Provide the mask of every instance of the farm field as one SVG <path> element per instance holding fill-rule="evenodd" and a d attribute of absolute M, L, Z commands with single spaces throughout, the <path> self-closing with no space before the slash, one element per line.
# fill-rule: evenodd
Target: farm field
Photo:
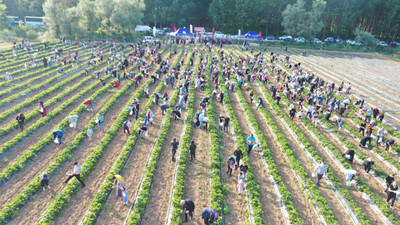
<path fill-rule="evenodd" d="M 398 201 L 391 207 L 386 202 L 386 176 L 396 173 L 395 180 L 399 182 L 400 98 L 400 64 L 385 58 L 364 54 L 318 51 L 308 51 L 305 57 L 300 49 L 290 49 L 287 53 L 278 48 L 262 49 L 232 45 L 184 44 L 179 41 L 159 44 L 102 43 L 92 42 L 88 46 L 48 43 L 49 48 L 38 51 L 37 65 L 25 68 L 25 64 L 33 59 L 22 54 L 16 59 L 5 50 L 0 50 L 5 56 L 0 62 L 0 169 L 0 224 L 189 224 L 203 224 L 202 211 L 207 205 L 218 212 L 219 224 L 400 224 L 400 215 Z M 329 93 L 342 102 L 351 95 L 364 99 L 367 107 L 377 107 L 386 112 L 382 123 L 376 119 L 372 130 L 369 148 L 358 146 L 363 137 L 358 127 L 366 115 L 359 118 L 359 109 L 355 102 L 349 103 L 341 116 L 338 110 L 329 111 L 330 119 L 325 117 L 330 104 L 326 103 L 328 92 L 327 84 L 316 87 L 313 78 L 298 86 L 297 79 L 305 75 L 294 75 L 289 66 L 300 62 L 303 73 L 310 71 L 327 83 L 336 82 L 336 89 Z M 182 198 L 194 201 L 193 220 L 185 221 L 181 203 Z M 397 142 L 387 152 L 385 144 L 376 143 L 377 131 L 384 126 L 386 130 L 384 140 L 392 139 Z M 84 186 L 75 177 L 65 183 L 75 161 L 81 165 L 80 177 Z M 317 187 L 316 167 L 323 160 L 328 170 Z M 336 90 L 342 81 L 353 86 L 350 93 L 342 93 Z M 243 151 L 237 167 L 229 165 L 229 158 L 237 159 L 236 149 Z M 53 133 L 57 130 L 63 130 L 62 144 L 55 143 Z M 351 169 L 360 173 L 350 183 L 344 174 Z M 312 120 L 305 117 L 310 103 L 317 108 Z M 26 115 L 22 132 L 15 118 L 21 113 Z M 373 160 L 372 172 L 365 173 L 362 163 Z M 291 119 L 290 108 L 301 111 L 301 103 L 304 113 L 300 119 L 297 114 Z M 354 163 L 345 158 L 346 150 L 355 150 Z M 280 54 L 279 59 L 290 56 L 290 63 L 274 60 L 272 52 Z M 53 65 L 44 67 L 42 58 L 53 56 Z M 50 189 L 41 182 L 44 171 L 48 174 Z M 66 117 L 78 115 L 75 129 Z M 238 193 L 238 179 L 244 179 L 244 192 Z M 42 116 L 38 103 L 43 100 L 47 114 Z M 192 140 L 196 146 L 195 160 L 189 151 Z M 250 134 L 255 138 L 253 149 L 248 151 Z M 114 175 L 121 175 L 125 181 L 114 184 Z M 314 101 L 307 98 L 313 89 L 318 95 Z M 118 189 L 123 186 L 128 196 L 119 196 Z M 5 72 L 10 72 L 14 79 L 5 81 Z M 83 103 L 92 99 L 93 111 Z M 56 61 L 54 49 L 63 49 Z M 178 140 L 176 152 L 172 153 L 172 143 Z M 339 127 L 334 118 L 339 118 L 344 126 Z M 245 171 L 245 176 L 238 178 L 240 171 Z M 275 96 L 272 87 L 280 89 Z"/>
<path fill-rule="evenodd" d="M 351 82 L 354 92 L 357 96 L 366 100 L 369 106 L 375 106 L 385 110 L 388 117 L 398 131 L 400 128 L 400 91 L 397 87 L 400 85 L 400 76 L 398 75 L 400 71 L 400 62 L 391 59 L 383 55 L 378 54 L 337 52 L 333 51 L 319 51 L 317 50 L 307 51 L 307 56 L 302 56 L 302 50 L 298 49 L 291 49 L 287 52 L 281 50 L 277 48 L 272 50 L 284 55 L 289 55 L 295 62 L 308 62 L 303 66 L 309 71 L 313 71 L 322 77 L 339 84 L 343 81 L 347 84 Z"/>

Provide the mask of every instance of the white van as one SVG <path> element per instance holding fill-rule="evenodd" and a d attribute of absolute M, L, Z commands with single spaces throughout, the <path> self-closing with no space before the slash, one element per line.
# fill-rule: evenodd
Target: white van
<path fill-rule="evenodd" d="M 150 26 L 142 25 L 137 25 L 135 28 L 135 32 L 143 32 L 152 31 L 152 28 Z"/>
<path fill-rule="evenodd" d="M 152 44 L 157 43 L 160 41 L 155 38 L 151 36 L 144 36 L 143 43 L 150 43 Z"/>

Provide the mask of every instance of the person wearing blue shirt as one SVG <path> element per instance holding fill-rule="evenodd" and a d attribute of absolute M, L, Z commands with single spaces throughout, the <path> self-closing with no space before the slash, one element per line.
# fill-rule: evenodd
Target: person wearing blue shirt
<path fill-rule="evenodd" d="M 265 107 L 265 106 L 261 97 L 259 97 L 259 103 L 256 109 L 257 111 L 259 107 L 259 106 L 263 106 L 264 109 Z"/>
<path fill-rule="evenodd" d="M 247 138 L 247 151 L 249 155 L 251 151 L 253 147 L 253 144 L 254 146 L 256 140 L 255 139 L 254 135 L 253 134 L 249 134 L 251 135 Z"/>
<path fill-rule="evenodd" d="M 62 132 L 62 130 L 57 130 L 53 132 L 53 137 L 54 141 L 57 137 L 58 140 L 58 142 L 61 146 L 62 143 L 63 130 Z"/>

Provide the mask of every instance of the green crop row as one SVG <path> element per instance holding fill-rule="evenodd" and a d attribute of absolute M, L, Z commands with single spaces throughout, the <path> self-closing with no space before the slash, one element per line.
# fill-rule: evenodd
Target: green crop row
<path fill-rule="evenodd" d="M 219 221 L 222 221 L 224 214 L 222 208 L 224 201 L 223 184 L 222 186 L 221 169 L 222 165 L 221 164 L 224 160 L 221 156 L 221 151 L 223 147 L 222 139 L 222 133 L 218 131 L 217 127 L 216 110 L 215 101 L 211 98 L 208 104 L 208 108 L 209 114 L 207 114 L 210 121 L 209 124 L 209 131 L 211 139 L 211 175 L 211 207 L 220 213 Z M 213 87 L 209 84 L 213 82 L 210 79 L 211 73 L 210 69 L 211 63 L 206 68 L 206 79 L 205 88 L 207 96 L 212 96 Z M 209 63 L 212 62 L 212 58 L 209 56 Z"/>
<path fill-rule="evenodd" d="M 247 164 L 249 169 L 247 173 L 247 181 L 246 187 L 248 191 L 249 195 L 249 202 L 253 210 L 252 216 L 254 219 L 255 224 L 266 224 L 262 216 L 263 212 L 262 208 L 261 201 L 259 186 L 253 171 L 255 171 L 251 165 L 250 160 L 247 154 L 247 151 L 243 151 L 243 159 L 240 159 Z M 228 95 L 224 98 L 224 104 L 228 112 L 231 123 L 234 129 L 238 147 L 243 150 L 246 150 L 246 141 L 247 137 L 242 131 L 231 104 L 230 96 Z M 228 94 L 228 91 L 228 90 L 224 84 L 220 85 L 222 91 Z M 222 70 L 221 64 L 222 62 L 218 55 L 219 62 L 220 60 L 219 66 L 219 70 Z M 230 62 L 227 64 L 230 65 Z"/>
<path fill-rule="evenodd" d="M 34 180 L 27 185 L 22 192 L 15 197 L 11 202 L 7 203 L 0 212 L 0 223 L 5 223 L 16 216 L 20 208 L 24 206 L 34 194 L 41 190 L 40 179 L 38 175 Z M 85 139 L 87 130 L 89 126 L 94 126 L 96 117 L 93 117 L 87 126 L 77 135 L 75 137 L 67 147 L 62 150 L 54 161 L 45 170 L 50 176 L 54 174 L 58 169 L 61 166 L 68 160 L 72 157 L 71 156 Z M 120 96 L 125 93 L 126 89 L 133 85 L 134 81 L 130 81 L 124 88 L 117 92 L 117 94 L 102 108 L 101 113 L 106 114 L 110 109 L 111 111 L 113 104 L 120 98 L 116 95 Z M 91 99 L 95 99 L 99 96 L 106 92 L 108 89 L 112 87 L 112 83 L 109 83 L 91 96 Z M 48 143 L 52 142 L 52 135 L 50 134 L 45 138 L 43 139 L 37 144 L 35 146 L 39 144 L 44 145 Z M 70 115 L 78 114 L 86 108 L 82 103 L 78 108 L 71 112 Z M 63 121 L 59 126 L 60 128 L 64 127 L 68 125 L 68 121 Z M 106 144 L 108 140 L 103 138 L 103 141 L 99 144 Z M 97 85 L 100 83 L 97 81 Z M 143 91 L 143 88 L 139 90 Z M 32 155 L 36 155 L 33 152 Z"/>
<path fill-rule="evenodd" d="M 359 190 L 367 194 L 381 210 L 384 215 L 390 220 L 396 224 L 396 219 L 393 213 L 390 209 L 388 205 L 383 202 L 381 198 L 377 196 L 372 192 L 370 188 L 361 178 L 357 178 L 358 182 L 360 186 Z M 338 150 L 335 147 L 328 138 L 327 138 L 316 128 L 308 121 L 306 121 L 305 124 L 309 130 L 313 131 L 313 132 L 319 139 L 322 143 L 330 149 L 337 159 L 341 161 L 341 162 L 345 168 L 352 168 L 352 166 L 342 157 L 342 153 Z M 340 134 L 336 127 L 335 127 L 327 121 L 321 117 L 321 121 L 330 128 L 330 130 L 338 134 L 339 139 L 343 142 L 346 147 L 355 151 L 358 157 L 363 160 L 367 160 L 365 159 L 368 158 L 358 151 L 356 146 L 352 145 L 347 139 L 340 135 Z M 354 211 L 357 215 L 358 218 L 367 224 L 369 222 L 366 217 L 366 215 L 362 212 L 360 208 L 356 207 L 356 202 L 348 200 Z M 338 180 L 338 179 L 333 176 L 328 177 L 333 181 L 335 181 L 336 186 L 342 190 L 345 190 Z M 380 175 L 383 179 L 386 174 L 379 168 L 375 165 L 374 169 L 378 175 Z M 281 98 L 289 104 L 289 100 L 285 97 Z M 343 191 L 342 195 L 351 197 L 350 195 Z M 307 103 L 305 103 L 305 107 L 307 107 Z M 315 151 L 313 154 L 315 157 Z M 259 86 L 263 87 L 262 85 Z M 273 107 L 276 108 L 277 106 Z"/>
<path fill-rule="evenodd" d="M 85 73 L 78 73 L 73 76 L 69 77 L 61 82 L 42 92 L 28 99 L 22 103 L 18 105 L 7 111 L 0 114 L 0 122 L 4 121 L 7 117 L 13 114 L 18 112 L 23 108 L 31 105 L 37 103 L 40 99 L 50 95 L 57 91 L 63 90 L 62 89 L 62 87 L 79 78 L 85 75 L 83 74 Z M 34 87 L 35 88 L 30 88 L 30 91 L 36 90 L 46 84 L 59 78 L 59 77 L 71 72 L 75 72 L 73 71 L 77 68 L 70 68 L 72 69 L 68 70 L 61 74 L 53 77 L 47 81 L 46 82 Z M 13 100 L 11 99 L 15 99 L 15 96 L 11 96 L 1 101 L 0 101 L 2 105 Z M 106 62 L 107 61 L 103 61 L 102 63 Z"/>
<path fill-rule="evenodd" d="M 89 87 L 83 90 L 78 94 L 64 102 L 64 103 L 51 112 L 46 116 L 41 118 L 34 124 L 17 135 L 9 141 L 3 144 L 0 148 L 0 156 L 4 154 L 8 151 L 14 146 L 18 143 L 41 127 L 45 125 L 49 121 L 60 114 L 68 107 L 74 103 L 84 95 L 98 86 L 100 82 L 97 81 Z M 74 92 L 78 88 L 88 82 L 92 77 L 86 77 L 81 81 L 66 90 L 50 101 L 49 100 L 49 105 L 57 104 L 66 96 Z M 0 174 L 0 181 L 4 182 L 11 175 L 18 171 L 24 165 L 19 163 L 14 166 L 8 168 Z M 4 128 L 0 129 L 0 134 L 3 135 L 8 132 L 14 129 L 19 125 L 15 120 L 14 122 Z M 27 113 L 26 122 L 32 119 L 40 113 L 35 110 L 28 114 Z M 106 63 L 105 61 L 100 63 L 89 68 L 89 72 L 99 66 Z M 38 152 L 42 148 L 37 148 Z M 81 75 L 86 72 L 80 72 Z M 112 77 L 110 75 L 105 78 Z M 7 171 L 14 171 L 11 173 Z"/>
<path fill-rule="evenodd" d="M 21 92 L 17 94 L 8 97 L 0 101 L 0 106 L 2 106 L 6 104 L 10 104 L 11 102 L 32 92 L 40 89 L 46 85 L 50 84 L 50 83 L 59 79 L 69 73 L 73 72 L 78 69 L 74 67 L 72 68 L 54 76 L 53 77 L 54 71 L 50 71 L 40 76 L 41 77 L 45 77 L 50 76 L 51 78 L 46 79 L 46 81 L 40 84 L 33 87 L 29 87 L 25 89 Z M 69 82 L 62 81 L 61 83 L 57 84 L 57 87 L 61 87 L 60 84 L 66 84 Z M 85 59 L 81 59 L 80 62 L 84 62 L 88 60 Z M 72 77 L 66 80 L 73 81 Z M 69 67 L 72 65 L 68 65 Z M 106 60 L 102 61 L 105 62 Z M 76 76 L 73 77 L 77 78 Z"/>
<path fill-rule="evenodd" d="M 126 107 L 130 105 L 133 100 L 141 97 L 144 92 L 145 87 L 151 84 L 151 80 L 147 80 L 132 96 L 130 100 L 127 104 L 122 110 L 119 116 L 115 121 L 113 125 L 110 129 L 102 139 L 98 145 L 91 150 L 91 153 L 88 158 L 83 165 L 81 176 L 83 180 L 91 171 L 95 166 L 100 159 L 104 152 L 115 136 L 118 130 L 122 125 L 128 115 L 128 111 L 125 110 Z M 47 224 L 54 220 L 60 211 L 67 205 L 68 205 L 73 194 L 75 194 L 77 190 L 78 183 L 74 182 L 70 182 L 67 186 L 55 199 L 50 205 L 46 211 L 42 216 L 38 224 Z M 112 97 L 110 101 L 108 101 L 104 107 L 100 112 L 103 114 L 105 114 L 112 109 L 115 103 L 124 95 L 126 95 L 128 89 L 134 84 L 134 80 L 132 80 L 127 84 Z M 75 137 L 81 140 L 85 139 L 86 132 L 89 126 L 93 127 L 97 124 L 95 122 L 96 116 L 94 116 L 89 123 L 83 130 L 83 131 Z M 137 66 L 135 65 L 131 70 Z"/>
<path fill-rule="evenodd" d="M 182 223 L 181 218 L 181 206 L 180 201 L 184 198 L 185 182 L 185 177 L 188 161 L 188 151 L 189 147 L 192 137 L 193 127 L 193 123 L 189 122 L 186 125 L 185 131 L 182 140 L 181 149 L 182 149 L 179 155 L 179 159 L 177 161 L 177 168 L 175 178 L 176 183 L 173 187 L 172 205 L 173 209 L 171 211 L 171 224 L 175 224 L 177 225 Z M 195 84 L 194 80 L 198 70 L 198 66 L 200 65 L 201 55 L 201 50 L 199 53 L 196 64 L 195 63 L 196 67 L 193 74 L 190 91 L 192 89 L 193 93 L 189 95 L 189 100 L 187 108 L 188 109 L 187 113 L 187 117 L 189 120 L 194 117 L 194 112 L 195 92 L 194 94 Z"/>
<path fill-rule="evenodd" d="M 90 207 L 83 220 L 82 224 L 94 224 L 96 221 L 112 189 L 113 182 L 112 177 L 116 174 L 120 173 L 125 165 L 125 163 L 128 159 L 131 153 L 135 146 L 136 142 L 138 138 L 138 129 L 141 125 L 140 123 L 144 118 L 147 111 L 153 106 L 154 100 L 154 95 L 152 95 L 145 105 L 139 118 L 135 124 L 132 133 L 124 147 L 120 155 L 115 164 L 106 177 L 104 182 L 99 189 L 92 202 Z M 152 159 L 157 158 L 160 151 L 159 145 L 161 144 L 161 148 L 164 141 L 167 135 L 169 129 L 170 121 L 170 115 L 168 114 L 163 127 L 158 138 L 154 151 L 152 154 Z M 162 90 L 165 85 L 162 81 L 157 87 L 154 93 L 158 93 Z M 170 108 L 171 109 L 177 98 L 174 94 L 171 98 Z M 147 82 L 144 86 L 151 85 L 151 83 Z M 155 167 L 154 162 L 149 162 L 148 167 L 151 163 Z M 147 187 L 151 187 L 146 184 L 148 183 L 143 183 Z M 157 151 L 158 153 L 154 153 Z"/>
<path fill-rule="evenodd" d="M 277 139 L 278 143 L 280 143 L 281 149 L 286 156 L 287 160 L 294 171 L 300 176 L 304 183 L 304 187 L 309 191 L 310 195 L 305 195 L 317 205 L 320 210 L 320 212 L 324 217 L 326 221 L 330 224 L 338 224 L 331 209 L 330 208 L 328 203 L 321 193 L 318 188 L 313 182 L 308 175 L 305 169 L 301 163 L 297 158 L 296 154 L 291 148 L 289 142 L 284 134 L 281 133 L 279 128 L 276 123 L 266 109 L 261 107 L 260 109 L 266 120 L 268 124 L 272 129 Z M 254 117 L 254 116 L 239 87 L 237 87 L 238 91 L 237 92 L 240 99 L 244 106 L 247 113 L 250 117 Z M 256 93 L 254 93 L 254 98 L 256 98 Z"/>
<path fill-rule="evenodd" d="M 24 66 L 25 61 L 26 62 L 30 62 L 33 58 L 34 57 L 30 58 L 26 58 L 18 60 L 13 60 L 9 63 L 3 64 L 1 68 L 0 69 L 0 73 L 5 73 L 3 72 L 11 71 L 20 67 Z M 40 52 L 42 53 L 38 54 L 37 59 L 40 60 L 40 58 L 49 56 L 53 54 L 55 54 L 50 51 L 49 52 L 45 51 L 47 52 Z M 40 67 L 40 65 L 37 65 L 37 66 L 21 69 L 23 72 Z M 24 53 L 28 54 L 32 54 L 31 55 L 35 53 L 34 51 L 30 51 L 28 52 L 24 52 Z M 18 73 L 21 71 L 19 70 L 15 71 L 13 71 Z M 5 75 L 4 75 L 0 77 L 0 79 L 5 77 Z"/>
<path fill-rule="evenodd" d="M 27 88 L 28 85 L 33 82 L 44 78 L 56 72 L 61 70 L 65 70 L 72 66 L 71 64 L 68 64 L 64 66 L 56 66 L 44 68 L 31 72 L 13 79 L 13 80 L 6 82 L 0 84 L 0 87 L 11 85 L 11 88 L 5 90 L 0 92 L 0 97 L 13 91 L 23 88 Z M 16 85 L 10 84 L 13 82 L 24 79 L 28 78 L 30 79 L 28 80 L 23 83 Z M 86 54 L 81 56 L 88 56 L 91 54 L 89 53 Z M 76 62 L 79 63 L 84 61 L 83 59 Z M 42 74 L 40 73 L 45 73 L 39 76 L 35 77 L 34 76 L 40 74 Z M 48 73 L 50 71 L 53 73 Z M 58 65 L 62 65 L 61 63 Z"/>
<path fill-rule="evenodd" d="M 304 150 L 309 152 L 315 159 L 316 161 L 320 161 L 323 159 L 319 156 L 318 152 L 312 145 L 306 137 L 303 132 L 296 124 L 291 121 L 287 115 L 286 115 L 281 107 L 274 103 L 272 96 L 270 96 L 268 91 L 266 87 L 262 83 L 258 81 L 258 83 L 263 93 L 267 93 L 263 96 L 266 96 L 266 100 L 272 107 L 277 113 L 281 117 L 282 117 L 289 126 L 298 137 L 297 140 L 305 146 Z M 328 173 L 328 177 L 339 191 L 344 198 L 348 201 L 349 205 L 358 218 L 362 224 L 372 224 L 372 222 L 368 220 L 367 216 L 357 204 L 346 187 L 340 183 L 340 181 L 334 174 L 331 169 L 327 165 Z M 317 129 L 312 125 L 310 121 L 306 120 L 305 125 L 309 130 L 315 134 L 320 132 L 316 132 Z M 289 100 L 285 96 L 282 101 L 288 102 Z M 331 149 L 333 146 L 326 146 Z"/>

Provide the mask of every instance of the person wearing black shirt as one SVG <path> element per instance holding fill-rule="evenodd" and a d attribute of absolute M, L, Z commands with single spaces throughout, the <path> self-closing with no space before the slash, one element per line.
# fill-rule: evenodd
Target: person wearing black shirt
<path fill-rule="evenodd" d="M 359 132 L 362 132 L 363 137 L 365 134 L 365 132 L 366 124 L 364 120 L 360 125 Z"/>
<path fill-rule="evenodd" d="M 361 147 L 365 147 L 368 141 L 368 144 L 370 144 L 372 140 L 372 138 L 368 136 L 364 137 L 363 137 L 360 142 L 359 146 Z"/>
<path fill-rule="evenodd" d="M 343 154 L 342 155 L 342 156 L 346 156 L 346 160 L 347 160 L 352 164 L 353 162 L 355 153 L 354 150 L 348 150 Z M 350 158 L 347 157 L 348 154 Z"/>
<path fill-rule="evenodd" d="M 175 161 L 175 157 L 176 151 L 178 148 L 179 144 L 178 140 L 177 142 L 175 137 L 171 143 L 172 153 L 172 161 L 176 162 Z"/>
<path fill-rule="evenodd" d="M 191 143 L 189 147 L 191 157 L 191 161 L 194 161 L 195 159 L 196 147 L 197 147 L 195 143 L 193 142 L 195 141 L 191 141 Z"/>
<path fill-rule="evenodd" d="M 20 115 L 16 117 L 16 119 L 18 123 L 21 130 L 22 132 L 23 130 L 23 129 L 25 117 L 23 113 L 20 114 Z"/>
<path fill-rule="evenodd" d="M 224 128 L 223 126 L 224 131 L 228 132 L 229 130 L 229 124 L 230 118 L 226 116 L 225 115 L 224 122 Z"/>
<path fill-rule="evenodd" d="M 193 214 L 195 207 L 195 205 L 193 201 L 189 199 L 185 199 L 187 200 L 181 200 L 182 209 L 181 213 L 184 213 L 185 215 L 185 222 L 188 222 L 188 214 L 190 217 L 192 221 L 193 219 Z"/>
<path fill-rule="evenodd" d="M 392 147 L 395 143 L 396 142 L 392 139 L 388 139 L 387 141 L 386 139 L 386 149 L 384 150 L 388 151 L 390 147 Z"/>
<path fill-rule="evenodd" d="M 388 190 L 388 189 L 393 182 L 395 177 L 395 174 L 391 174 L 393 175 L 388 175 L 385 179 L 386 183 L 386 187 L 387 185 L 385 192 L 389 191 Z"/>
<path fill-rule="evenodd" d="M 240 167 L 240 171 L 244 173 L 246 176 L 248 169 L 248 167 L 244 161 L 243 163 Z"/>
<path fill-rule="evenodd" d="M 391 208 L 394 206 L 394 203 L 396 199 L 396 193 L 398 189 L 398 186 L 396 181 L 394 181 L 390 186 L 387 192 L 388 195 L 387 200 L 388 205 L 391 199 L 392 199 Z"/>
<path fill-rule="evenodd" d="M 241 150 L 238 148 L 234 151 L 234 155 L 236 158 L 235 157 L 236 163 L 236 169 L 237 169 L 239 168 L 240 160 L 243 154 Z"/>
<path fill-rule="evenodd" d="M 362 165 L 367 174 L 369 174 L 370 170 L 371 170 L 373 165 L 374 165 L 374 161 L 372 161 L 369 157 L 367 160 L 362 163 Z"/>

